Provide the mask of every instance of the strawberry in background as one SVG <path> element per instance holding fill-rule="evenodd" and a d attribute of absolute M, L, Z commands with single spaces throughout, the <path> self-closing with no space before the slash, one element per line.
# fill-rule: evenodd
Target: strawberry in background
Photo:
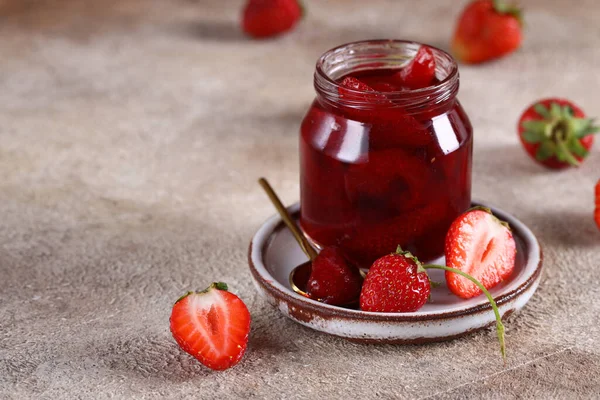
<path fill-rule="evenodd" d="M 597 225 L 600 230 L 600 179 L 599 179 L 595 187 L 595 207 L 594 218 Z"/>
<path fill-rule="evenodd" d="M 302 8 L 297 0 L 249 0 L 244 8 L 241 23 L 243 31 L 250 36 L 256 38 L 266 38 L 276 36 L 292 29 L 302 17 L 303 12 Z"/>
<path fill-rule="evenodd" d="M 594 120 L 586 116 L 582 109 L 569 100 L 558 98 L 549 98 L 539 100 L 527 108 L 520 117 L 518 125 L 518 133 L 523 146 L 530 157 L 545 167 L 553 169 L 560 169 L 579 166 L 588 155 L 594 141 L 594 134 L 598 132 L 600 128 L 594 124 Z"/>
<path fill-rule="evenodd" d="M 452 52 L 457 59 L 465 63 L 480 63 L 496 59 L 509 54 L 516 50 L 522 43 L 522 11 L 516 6 L 500 0 L 475 0 L 468 4 L 460 15 L 452 42 Z"/>

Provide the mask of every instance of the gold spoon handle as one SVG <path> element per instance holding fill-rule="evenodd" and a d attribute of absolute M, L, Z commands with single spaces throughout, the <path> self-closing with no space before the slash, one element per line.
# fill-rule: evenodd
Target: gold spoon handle
<path fill-rule="evenodd" d="M 308 242 L 291 217 L 284 205 L 283 205 L 271 186 L 265 178 L 260 178 L 258 182 L 265 191 L 286 225 L 290 230 L 304 252 L 312 262 L 317 255 L 317 253 L 314 249 Z"/>

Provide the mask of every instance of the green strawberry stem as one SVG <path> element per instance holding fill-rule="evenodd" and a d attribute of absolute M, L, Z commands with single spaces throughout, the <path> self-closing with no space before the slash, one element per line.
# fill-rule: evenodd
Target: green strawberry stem
<path fill-rule="evenodd" d="M 304 252 L 312 262 L 317 255 L 317 253 L 304 236 L 295 223 L 285 207 L 268 182 L 265 178 L 260 178 L 258 182 L 265 191 L 286 225 L 290 230 L 298 243 Z"/>
<path fill-rule="evenodd" d="M 505 339 L 504 335 L 505 329 L 502 323 L 500 314 L 497 306 L 493 298 L 487 289 L 477 279 L 466 273 L 457 269 L 441 265 L 429 264 L 422 267 L 428 269 L 438 269 L 452 272 L 464 277 L 468 279 L 481 289 L 488 299 L 491 305 L 495 315 L 496 319 L 496 323 L 497 333 L 500 344 L 500 348 L 502 356 L 504 361 L 506 361 Z"/>
<path fill-rule="evenodd" d="M 502 0 L 493 0 L 493 7 L 496 12 L 503 15 L 510 15 L 517 19 L 517 20 L 522 27 L 524 25 L 522 11 L 517 5 L 513 4 L 509 4 Z"/>
<path fill-rule="evenodd" d="M 307 10 L 306 6 L 304 2 L 300 0 L 297 0 L 297 3 L 301 11 L 301 18 L 305 17 L 307 12 Z"/>
<path fill-rule="evenodd" d="M 210 286 L 205 289 L 201 291 L 199 290 L 195 292 L 191 291 L 187 292 L 176 300 L 175 304 L 192 294 L 201 294 L 206 293 L 213 289 L 228 291 L 228 286 L 226 283 L 222 282 L 213 282 Z"/>
<path fill-rule="evenodd" d="M 566 162 L 575 167 L 579 167 L 580 166 L 580 162 L 575 158 L 570 150 L 569 150 L 564 141 L 557 141 L 557 146 L 561 155 L 564 157 Z"/>

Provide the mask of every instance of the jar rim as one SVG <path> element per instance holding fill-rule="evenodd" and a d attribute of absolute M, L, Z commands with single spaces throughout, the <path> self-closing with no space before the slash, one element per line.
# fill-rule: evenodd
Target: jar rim
<path fill-rule="evenodd" d="M 337 96 L 338 90 L 342 85 L 329 75 L 325 70 L 325 66 L 328 59 L 337 55 L 341 55 L 343 51 L 350 50 L 350 54 L 357 54 L 352 52 L 352 48 L 363 46 L 371 46 L 384 48 L 389 45 L 390 50 L 403 48 L 408 49 L 413 48 L 415 54 L 420 46 L 426 46 L 433 50 L 436 60 L 444 61 L 447 65 L 447 72 L 445 77 L 432 85 L 415 89 L 408 89 L 385 92 L 386 97 L 395 101 L 399 100 L 421 102 L 425 99 L 437 98 L 444 93 L 455 95 L 458 90 L 459 72 L 456 60 L 447 52 L 434 46 L 409 40 L 387 39 L 378 39 L 374 40 L 365 40 L 346 43 L 331 49 L 322 54 L 317 61 L 314 77 L 315 87 L 318 93 L 328 95 Z M 362 94 L 366 92 L 355 89 L 345 88 L 344 90 L 357 94 Z M 442 96 L 446 99 L 451 96 Z"/>

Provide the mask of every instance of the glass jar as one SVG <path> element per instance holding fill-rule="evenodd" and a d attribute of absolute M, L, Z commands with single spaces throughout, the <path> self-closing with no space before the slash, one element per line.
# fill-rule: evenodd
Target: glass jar
<path fill-rule="evenodd" d="M 321 56 L 316 65 L 314 84 L 317 95 L 301 125 L 300 148 L 301 229 L 316 247 L 338 245 L 350 260 L 367 269 L 377 258 L 394 251 L 398 245 L 416 255 L 423 261 L 431 261 L 443 254 L 445 235 L 453 220 L 471 205 L 472 128 L 468 118 L 456 97 L 459 86 L 459 75 L 456 62 L 447 52 L 431 47 L 436 63 L 436 79 L 434 85 L 418 89 L 387 92 L 382 95 L 342 88 L 339 82 L 345 75 L 368 71 L 398 69 L 411 60 L 422 44 L 392 39 L 351 43 L 332 49 Z M 340 96 L 340 89 L 352 95 Z"/>

